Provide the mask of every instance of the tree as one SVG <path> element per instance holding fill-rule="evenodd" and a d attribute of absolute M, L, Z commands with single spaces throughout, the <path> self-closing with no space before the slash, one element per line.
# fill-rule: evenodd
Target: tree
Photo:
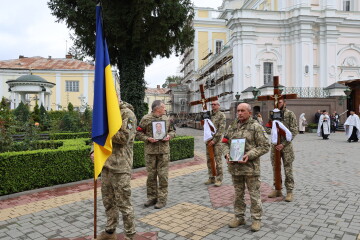
<path fill-rule="evenodd" d="M 146 88 L 144 78 L 145 66 L 150 65 L 156 56 L 169 57 L 173 52 L 182 54 L 186 48 L 192 45 L 194 37 L 194 31 L 191 25 L 194 14 L 192 0 L 118 0 L 116 1 L 102 0 L 104 30 L 108 45 L 111 63 L 118 68 L 120 77 L 120 85 L 121 99 L 135 106 L 135 113 L 139 120 L 142 116 L 144 96 Z M 94 56 L 95 48 L 95 6 L 98 1 L 92 0 L 49 0 L 48 6 L 59 21 L 65 21 L 68 27 L 74 31 L 74 45 L 90 56 Z"/>
<path fill-rule="evenodd" d="M 69 101 L 67 108 L 69 112 L 73 112 L 74 110 L 73 104 L 70 102 Z"/>
<path fill-rule="evenodd" d="M 17 121 L 24 123 L 28 121 L 29 121 L 30 113 L 30 112 L 27 105 L 26 105 L 22 102 L 20 102 L 18 106 L 14 111 L 14 114 Z"/>
<path fill-rule="evenodd" d="M 40 122 L 40 111 L 38 103 L 36 101 L 36 104 L 31 115 L 32 115 L 32 119 L 36 122 Z"/>
<path fill-rule="evenodd" d="M 173 83 L 176 84 L 180 84 L 182 77 L 173 75 L 174 76 L 168 76 L 165 81 L 165 83 L 161 86 L 164 88 L 166 88 L 170 86 L 168 85 Z"/>
<path fill-rule="evenodd" d="M 40 122 L 39 120 L 40 125 L 40 129 L 43 131 L 47 131 L 49 129 L 50 125 L 49 115 L 48 114 L 44 106 L 41 104 L 40 108 L 39 112 L 40 110 Z"/>
<path fill-rule="evenodd" d="M 9 107 L 8 103 L 4 97 L 3 97 L 1 102 L 0 105 L 0 152 L 4 152 L 10 150 L 13 143 L 13 140 L 12 135 L 14 132 L 12 125 L 14 122 L 13 116 L 9 108 Z"/>

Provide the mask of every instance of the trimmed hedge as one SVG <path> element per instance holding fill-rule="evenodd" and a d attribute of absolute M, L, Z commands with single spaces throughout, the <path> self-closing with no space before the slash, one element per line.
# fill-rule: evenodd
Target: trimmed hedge
<path fill-rule="evenodd" d="M 84 138 L 88 138 L 91 137 L 91 133 L 89 132 L 79 132 L 77 133 L 56 133 L 50 134 L 50 139 L 53 140 L 70 139 Z"/>
<path fill-rule="evenodd" d="M 92 178 L 93 176 L 93 167 L 91 162 L 87 156 L 91 147 L 85 145 L 85 139 L 78 139 L 76 140 L 65 140 L 63 146 L 52 150 L 46 149 L 29 151 L 0 153 L 0 195 L 4 195 L 38 188 L 71 182 Z"/>
<path fill-rule="evenodd" d="M 0 153 L 0 196 L 33 189 L 61 184 L 93 178 L 93 165 L 88 157 L 90 149 L 89 143 L 89 139 L 84 138 L 79 139 L 59 140 L 53 142 L 62 143 L 63 145 L 57 149 L 45 149 L 29 151 L 15 152 Z M 194 156 L 194 137 L 178 137 L 170 140 L 170 146 L 171 150 L 170 157 L 171 162 L 181 159 L 190 158 Z M 134 161 L 133 168 L 145 167 L 144 152 L 144 143 L 137 141 L 134 145 Z"/>
<path fill-rule="evenodd" d="M 56 149 L 62 146 L 63 144 L 63 142 L 57 141 L 33 141 L 28 144 L 23 142 L 15 142 L 12 146 L 10 151 L 12 152 L 15 151 L 27 151 L 29 148 L 33 150 L 46 149 Z"/>

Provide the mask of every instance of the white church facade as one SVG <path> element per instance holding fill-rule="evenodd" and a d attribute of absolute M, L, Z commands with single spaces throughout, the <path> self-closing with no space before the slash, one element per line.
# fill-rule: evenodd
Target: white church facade
<path fill-rule="evenodd" d="M 190 89 L 188 102 L 200 100 L 199 84 L 204 84 L 206 89 L 205 96 L 218 96 L 223 109 L 229 110 L 238 93 L 241 99 L 251 98 L 253 94 L 243 91 L 252 87 L 260 88 L 271 81 L 273 76 L 279 76 L 281 85 L 287 88 L 311 89 L 325 88 L 340 81 L 360 79 L 360 1 L 354 0 L 225 0 L 217 10 L 209 8 L 195 8 L 195 17 L 193 23 L 195 34 L 194 46 L 188 49 L 182 57 L 183 84 L 187 85 Z M 189 113 L 197 113 L 201 111 L 201 106 L 193 106 L 189 108 Z M 337 91 L 337 95 L 346 95 L 341 91 Z M 266 90 L 261 92 L 262 96 L 267 94 Z"/>

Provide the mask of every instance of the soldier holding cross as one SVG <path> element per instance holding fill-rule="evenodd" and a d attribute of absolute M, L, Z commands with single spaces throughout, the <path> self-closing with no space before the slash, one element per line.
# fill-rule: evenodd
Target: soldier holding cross
<path fill-rule="evenodd" d="M 258 97 L 258 101 L 274 100 L 274 105 L 275 109 L 270 114 L 272 120 L 265 126 L 273 129 L 271 130 L 272 134 L 271 160 L 273 168 L 274 182 L 275 189 L 269 194 L 268 198 L 273 198 L 282 196 L 281 163 L 281 158 L 283 160 L 285 175 L 285 186 L 287 190 L 285 201 L 289 202 L 293 201 L 293 194 L 294 182 L 292 168 L 292 164 L 294 160 L 294 153 L 291 141 L 298 132 L 296 116 L 293 112 L 286 109 L 286 99 L 293 99 L 297 98 L 297 94 L 281 94 L 279 90 L 279 77 L 274 75 L 273 79 L 274 91 L 274 95 L 270 96 L 262 96 Z M 270 133 L 270 130 L 266 131 Z M 275 124 L 274 127 L 271 125 Z"/>
<path fill-rule="evenodd" d="M 287 192 L 286 196 L 285 201 L 289 202 L 293 201 L 293 193 L 292 193 L 294 186 L 293 169 L 292 164 L 295 157 L 293 149 L 292 142 L 286 140 L 285 136 L 280 136 L 280 144 L 275 146 L 276 150 L 280 151 L 282 160 L 284 166 L 285 178 L 285 185 Z M 296 117 L 294 113 L 286 108 L 286 100 L 281 98 L 278 102 L 278 106 L 279 110 L 283 112 L 283 119 L 281 121 L 289 130 L 292 134 L 292 139 L 298 132 L 298 127 Z M 281 190 L 274 189 L 267 197 L 272 198 L 282 196 Z M 274 148 L 271 148 L 271 161 L 274 169 Z"/>

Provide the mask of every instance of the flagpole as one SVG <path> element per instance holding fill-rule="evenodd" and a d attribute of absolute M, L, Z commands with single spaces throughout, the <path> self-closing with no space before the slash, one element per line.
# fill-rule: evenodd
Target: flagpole
<path fill-rule="evenodd" d="M 94 239 L 96 239 L 97 235 L 97 180 L 94 176 Z"/>

